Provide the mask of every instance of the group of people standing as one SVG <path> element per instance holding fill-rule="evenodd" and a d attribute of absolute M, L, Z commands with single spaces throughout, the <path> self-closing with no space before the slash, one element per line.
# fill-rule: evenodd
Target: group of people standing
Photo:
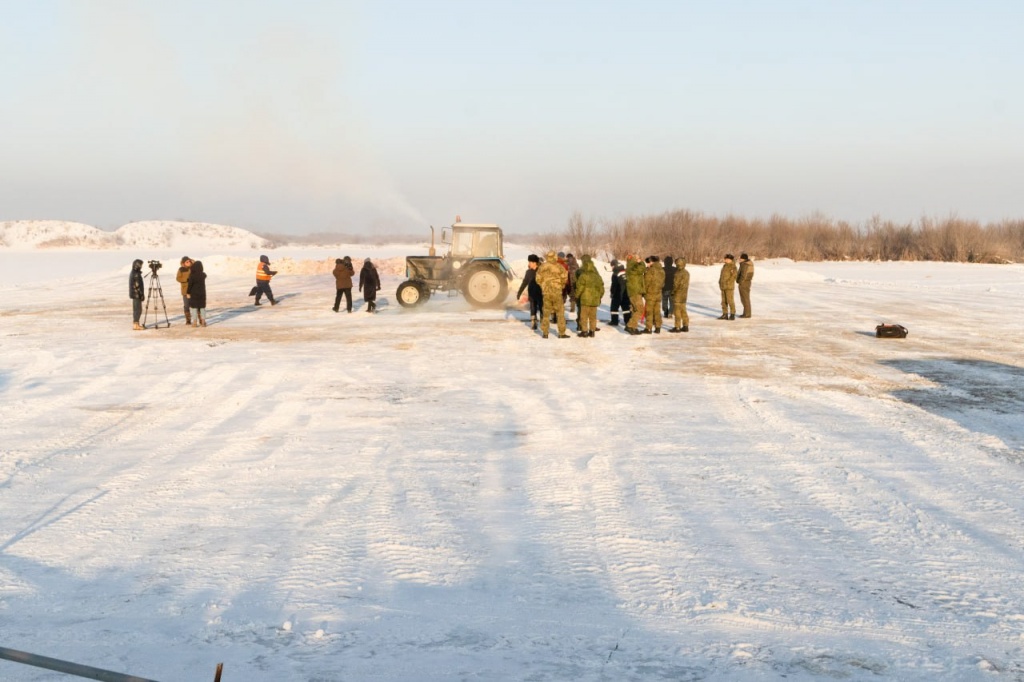
<path fill-rule="evenodd" d="M 341 300 L 345 297 L 347 313 L 351 313 L 353 308 L 352 297 L 353 278 L 355 273 L 350 255 L 335 260 L 335 267 L 332 273 L 335 278 L 336 292 L 333 308 L 333 312 L 339 312 Z M 366 310 L 370 313 L 376 313 L 376 296 L 381 287 L 380 276 L 370 258 L 366 258 L 361 269 L 358 282 L 358 287 L 367 305 Z"/>
<path fill-rule="evenodd" d="M 624 265 L 616 258 L 611 261 L 612 272 L 610 291 L 610 326 L 618 326 L 621 314 L 627 334 L 660 334 L 664 318 L 672 317 L 673 325 L 668 331 L 672 333 L 689 332 L 687 305 L 690 274 L 683 259 L 666 256 L 663 265 L 659 256 L 650 256 L 642 260 L 636 254 L 629 254 Z M 575 258 L 560 252 L 548 251 L 543 262 L 535 253 L 528 256 L 528 270 L 517 293 L 517 299 L 526 291 L 528 295 L 532 329 L 540 329 L 543 338 L 548 338 L 550 322 L 558 323 L 559 338 L 566 338 L 565 303 L 568 297 L 571 311 L 578 307 L 578 336 L 592 338 L 596 329 L 596 312 L 605 291 L 604 282 L 591 257 L 584 254 L 581 265 L 574 267 Z M 732 254 L 726 254 L 719 281 L 722 297 L 723 320 L 735 320 L 734 291 L 738 282 L 743 310 L 741 317 L 751 318 L 750 290 L 754 272 L 754 264 L 744 252 L 738 270 Z M 641 318 L 645 324 L 640 328 Z"/>
<path fill-rule="evenodd" d="M 623 266 L 616 258 L 611 260 L 610 326 L 618 326 L 621 313 L 626 332 L 632 335 L 660 333 L 664 318 L 672 317 L 674 324 L 668 331 L 674 333 L 689 332 L 689 318 L 686 307 L 690 278 L 684 259 L 666 256 L 663 265 L 659 256 L 650 256 L 643 260 L 631 253 Z M 592 339 L 597 328 L 597 310 L 605 292 L 605 284 L 590 255 L 584 255 L 580 264 L 571 253 L 548 251 L 543 261 L 535 253 L 528 256 L 528 268 L 517 293 L 517 298 L 527 291 L 533 330 L 540 329 L 543 338 L 548 338 L 551 322 L 557 324 L 558 338 L 568 338 L 565 305 L 568 299 L 571 313 L 577 309 L 577 336 Z M 738 268 L 731 253 L 725 255 L 719 279 L 722 313 L 720 320 L 736 320 L 735 290 L 738 286 L 742 308 L 741 318 L 750 318 L 752 314 L 750 295 L 755 266 L 746 253 L 741 254 Z M 175 279 L 180 285 L 186 325 L 206 327 L 206 277 L 202 262 L 183 256 Z M 338 313 L 344 297 L 348 314 L 353 310 L 352 291 L 355 272 L 351 256 L 335 259 L 334 275 L 336 288 L 333 311 Z M 366 258 L 359 275 L 358 287 L 370 313 L 376 312 L 376 296 L 381 287 L 380 276 L 370 258 Z M 143 329 L 140 319 L 145 294 L 141 259 L 135 259 L 129 279 L 129 295 L 133 302 L 133 330 Z M 256 284 L 250 293 L 259 307 L 262 296 L 277 305 L 269 283 L 277 271 L 271 270 L 269 258 L 261 254 L 256 271 Z M 646 323 L 640 330 L 641 318 Z"/>

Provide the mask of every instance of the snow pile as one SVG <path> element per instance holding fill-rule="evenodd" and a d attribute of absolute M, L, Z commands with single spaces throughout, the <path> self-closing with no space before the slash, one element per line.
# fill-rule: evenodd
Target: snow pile
<path fill-rule="evenodd" d="M 130 223 L 110 233 L 91 226 L 75 222 L 26 220 L 0 223 L 0 247 L 18 250 L 45 249 L 166 249 L 185 250 L 189 249 L 240 250 L 271 249 L 274 244 L 246 230 L 236 227 L 198 222 L 166 221 L 146 221 Z"/>
<path fill-rule="evenodd" d="M 118 243 L 124 247 L 163 249 L 195 250 L 200 247 L 208 251 L 214 250 L 265 249 L 272 247 L 270 242 L 246 230 L 230 226 L 196 222 L 160 221 L 144 221 L 126 224 L 115 231 L 114 235 Z"/>
<path fill-rule="evenodd" d="M 117 243 L 110 233 L 82 223 L 53 220 L 0 221 L 0 248 L 31 249 L 71 248 L 80 249 L 85 248 L 92 249 L 109 248 Z"/>
<path fill-rule="evenodd" d="M 271 255 L 270 260 L 270 268 L 278 272 L 278 276 L 291 275 L 330 275 L 336 265 L 335 260 L 342 256 L 328 256 L 320 259 L 296 258 L 289 256 L 278 257 Z M 225 256 L 216 255 L 202 259 L 206 273 L 215 272 L 228 276 L 254 275 L 257 261 L 255 257 Z M 389 275 L 404 276 L 405 270 L 405 260 L 402 256 L 388 258 L 372 258 L 373 262 L 381 276 Z M 353 267 L 357 276 L 363 264 L 362 260 L 353 260 Z"/>

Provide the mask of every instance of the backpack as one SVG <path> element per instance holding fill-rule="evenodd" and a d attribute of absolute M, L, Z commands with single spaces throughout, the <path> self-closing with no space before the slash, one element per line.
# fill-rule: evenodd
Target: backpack
<path fill-rule="evenodd" d="M 906 328 L 898 324 L 883 324 L 876 325 L 876 338 L 906 338 L 909 332 Z"/>

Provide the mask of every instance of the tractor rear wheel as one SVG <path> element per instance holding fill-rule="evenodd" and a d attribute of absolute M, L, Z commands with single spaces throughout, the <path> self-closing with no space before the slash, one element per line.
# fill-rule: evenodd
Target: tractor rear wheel
<path fill-rule="evenodd" d="M 406 281 L 399 285 L 396 295 L 399 303 L 402 307 L 411 308 L 421 304 L 429 297 L 429 294 L 424 295 L 424 291 L 419 283 L 412 281 Z"/>
<path fill-rule="evenodd" d="M 507 297 L 508 289 L 507 278 L 495 268 L 481 267 L 471 272 L 465 276 L 463 291 L 464 296 L 469 303 L 478 307 L 497 307 L 503 304 Z"/>

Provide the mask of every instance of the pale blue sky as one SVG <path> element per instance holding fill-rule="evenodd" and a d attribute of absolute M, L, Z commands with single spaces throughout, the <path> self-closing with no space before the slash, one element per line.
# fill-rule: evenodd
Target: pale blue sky
<path fill-rule="evenodd" d="M 804 216 L 814 211 L 860 223 L 875 214 L 899 221 L 956 214 L 985 221 L 1024 217 L 1024 96 L 1019 85 L 1024 68 L 1024 3 L 1007 1 L 795 0 L 702 2 L 505 0 L 263 2 L 103 0 L 0 0 L 0 220 L 41 218 L 75 220 L 109 228 L 140 218 L 202 220 L 273 232 L 417 232 L 455 219 L 501 223 L 514 233 L 561 229 L 574 209 L 597 219 L 686 208 L 716 214 Z"/>

